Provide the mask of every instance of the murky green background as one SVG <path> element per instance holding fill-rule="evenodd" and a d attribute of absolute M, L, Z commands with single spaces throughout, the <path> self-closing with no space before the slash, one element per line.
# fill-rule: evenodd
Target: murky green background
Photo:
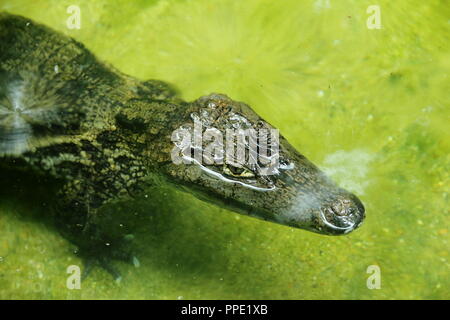
<path fill-rule="evenodd" d="M 366 206 L 367 217 L 364 225 L 352 234 L 341 237 L 322 236 L 237 215 L 170 190 L 156 190 L 150 193 L 148 203 L 124 206 L 123 210 L 146 212 L 145 230 L 136 236 L 141 265 L 138 269 L 118 263 L 125 279 L 117 285 L 105 271 L 96 269 L 79 291 L 66 289 L 67 266 L 81 263 L 78 257 L 72 254 L 73 247 L 46 224 L 39 222 L 39 213 L 32 210 L 39 197 L 18 198 L 4 192 L 0 199 L 0 298 L 64 299 L 107 298 L 130 299 L 314 299 L 449 299 L 449 203 L 450 149 L 449 128 L 450 56 L 449 47 L 450 7 L 446 1 L 287 0 L 107 1 L 44 1 L 2 0 L 0 9 L 33 18 L 80 40 L 99 57 L 127 73 L 142 79 L 155 78 L 173 82 L 188 101 L 211 92 L 221 92 L 248 103 L 262 116 L 277 127 L 300 151 L 326 171 L 342 185 L 358 194 Z M 366 26 L 367 6 L 380 4 L 382 30 L 369 30 Z M 78 5 L 81 9 L 81 30 L 69 30 L 66 26 L 68 5 Z M 366 284 L 370 264 L 381 267 L 381 290 L 369 290 Z"/>

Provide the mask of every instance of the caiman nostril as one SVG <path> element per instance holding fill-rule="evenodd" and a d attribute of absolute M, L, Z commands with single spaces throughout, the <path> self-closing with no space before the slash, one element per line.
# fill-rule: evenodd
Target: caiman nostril
<path fill-rule="evenodd" d="M 343 199 L 345 200 L 337 200 L 331 207 L 332 211 L 336 214 L 340 216 L 344 216 L 352 213 L 353 211 L 352 209 L 350 200 L 349 200 Z"/>

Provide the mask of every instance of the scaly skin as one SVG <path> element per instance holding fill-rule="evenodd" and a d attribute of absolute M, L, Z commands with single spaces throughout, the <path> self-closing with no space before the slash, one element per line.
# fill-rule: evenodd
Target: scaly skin
<path fill-rule="evenodd" d="M 169 184 L 233 211 L 275 222 L 324 234 L 336 235 L 348 233 L 360 225 L 364 217 L 364 207 L 354 195 L 338 187 L 315 166 L 293 148 L 284 138 L 280 137 L 280 167 L 275 175 L 261 175 L 253 168 L 239 169 L 226 165 L 174 164 L 170 156 L 173 149 L 172 134 L 177 128 L 192 128 L 194 118 L 200 121 L 205 129 L 213 127 L 223 131 L 228 128 L 254 129 L 273 128 L 246 105 L 219 94 L 212 94 L 190 103 L 182 101 L 168 84 L 154 80 L 142 82 L 98 61 L 83 45 L 70 38 L 23 17 L 0 13 L 0 164 L 9 171 L 19 168 L 53 178 L 58 187 L 52 212 L 56 224 L 63 234 L 79 246 L 85 257 L 96 260 L 117 278 L 119 274 L 107 263 L 110 258 L 133 260 L 118 237 L 100 222 L 99 215 L 108 204 L 129 199 L 154 186 Z"/>

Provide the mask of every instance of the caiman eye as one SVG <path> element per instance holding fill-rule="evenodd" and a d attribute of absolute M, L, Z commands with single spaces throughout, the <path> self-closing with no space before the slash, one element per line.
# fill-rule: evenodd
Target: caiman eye
<path fill-rule="evenodd" d="M 255 174 L 250 170 L 246 168 L 242 167 L 237 167 L 232 165 L 226 164 L 224 164 L 223 171 L 224 174 L 235 177 L 246 178 L 251 178 L 255 176 Z"/>

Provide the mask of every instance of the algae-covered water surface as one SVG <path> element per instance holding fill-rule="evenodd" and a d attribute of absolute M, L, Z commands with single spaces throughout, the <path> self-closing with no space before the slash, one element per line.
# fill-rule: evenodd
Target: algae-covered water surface
<path fill-rule="evenodd" d="M 52 206 L 48 186 L 26 174 L 4 172 L 0 184 L 0 299 L 450 299 L 449 228 L 450 139 L 448 132 L 450 116 L 450 47 L 449 43 L 450 7 L 446 1 L 286 0 L 281 1 L 247 0 L 49 1 L 2 0 L 0 10 L 26 17 L 50 27 L 81 42 L 101 60 L 138 79 L 159 79 L 174 85 L 187 102 L 216 91 L 247 103 L 262 117 L 278 128 L 291 144 L 343 187 L 359 197 L 367 210 L 364 224 L 352 233 L 339 237 L 323 235 L 251 218 L 201 201 L 188 194 L 168 188 L 155 188 L 133 202 L 115 204 L 114 211 L 137 217 L 133 243 L 140 267 L 116 262 L 123 278 L 119 283 L 101 268 L 95 268 L 76 290 L 67 285 L 69 266 L 84 266 L 74 245 L 59 234 L 48 220 L 45 211 Z"/>

